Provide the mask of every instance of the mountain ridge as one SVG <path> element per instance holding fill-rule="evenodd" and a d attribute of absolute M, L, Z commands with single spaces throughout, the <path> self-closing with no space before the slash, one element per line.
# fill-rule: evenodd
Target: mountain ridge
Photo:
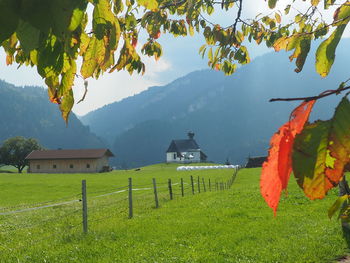
<path fill-rule="evenodd" d="M 47 97 L 47 92 L 44 88 L 35 86 L 29 86 L 19 87 L 0 80 L 0 111 L 2 114 L 0 121 L 0 142 L 10 137 L 18 136 L 31 137 L 38 139 L 43 146 L 49 148 L 85 148 L 106 147 L 106 143 L 104 142 L 94 134 L 90 132 L 89 128 L 83 125 L 80 120 L 76 117 L 74 113 L 70 113 L 69 122 L 67 126 L 62 118 L 57 105 L 50 103 Z"/>

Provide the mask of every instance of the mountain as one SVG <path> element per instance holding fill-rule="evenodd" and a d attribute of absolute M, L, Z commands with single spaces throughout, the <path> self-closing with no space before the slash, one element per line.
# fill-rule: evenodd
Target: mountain
<path fill-rule="evenodd" d="M 0 142 L 10 137 L 17 136 L 32 137 L 38 139 L 41 144 L 47 148 L 86 148 L 105 147 L 106 145 L 103 141 L 94 134 L 90 132 L 89 128 L 83 125 L 79 119 L 72 113 L 70 116 L 68 127 L 62 118 L 57 105 L 53 104 L 48 101 L 46 89 L 38 87 L 18 87 L 0 80 L 0 110 L 1 114 L 0 123 Z"/>
<path fill-rule="evenodd" d="M 257 58 L 251 63 L 238 69 L 236 73 L 228 77 L 219 72 L 208 70 L 196 71 L 174 81 L 168 85 L 153 87 L 137 95 L 109 105 L 88 114 L 82 118 L 83 123 L 89 126 L 93 132 L 112 143 L 113 152 L 117 155 L 117 165 L 134 167 L 157 162 L 163 162 L 165 158 L 165 152 L 171 140 L 185 138 L 187 130 L 193 130 L 196 134 L 195 138 L 210 160 L 217 162 L 224 162 L 227 158 L 233 163 L 244 163 L 246 158 L 250 155 L 266 155 L 269 139 L 279 126 L 288 120 L 291 110 L 301 102 L 268 102 L 270 98 L 281 97 L 299 97 L 316 95 L 328 89 L 336 89 L 341 81 L 345 80 L 350 76 L 346 66 L 349 59 L 346 50 L 349 40 L 343 40 L 337 51 L 337 59 L 330 75 L 325 80 L 315 73 L 314 66 L 314 57 L 310 55 L 302 73 L 294 73 L 295 63 L 288 63 L 287 53 L 270 53 Z M 314 108 L 312 119 L 329 118 L 333 112 L 339 96 L 332 96 L 319 101 Z"/>

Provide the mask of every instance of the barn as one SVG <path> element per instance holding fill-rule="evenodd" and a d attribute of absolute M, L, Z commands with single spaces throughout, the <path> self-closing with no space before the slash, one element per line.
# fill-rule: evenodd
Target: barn
<path fill-rule="evenodd" d="M 56 150 L 36 150 L 31 152 L 26 158 L 29 163 L 28 173 L 89 173 L 104 172 L 112 170 L 109 165 L 109 158 L 114 156 L 112 152 L 108 149 L 60 149 Z"/>
<path fill-rule="evenodd" d="M 166 153 L 166 160 L 168 163 L 173 162 L 180 163 L 203 162 L 205 162 L 207 158 L 206 154 L 202 151 L 197 143 L 194 139 L 194 135 L 196 135 L 192 132 L 188 132 L 188 139 L 176 140 L 172 140 L 170 144 Z"/>

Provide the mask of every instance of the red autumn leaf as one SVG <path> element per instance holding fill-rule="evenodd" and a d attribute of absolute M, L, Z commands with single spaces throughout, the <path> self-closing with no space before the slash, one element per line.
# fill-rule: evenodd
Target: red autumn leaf
<path fill-rule="evenodd" d="M 281 192 L 287 188 L 288 183 L 292 169 L 292 148 L 296 134 L 300 133 L 309 117 L 312 108 L 315 102 L 314 100 L 308 102 L 304 102 L 292 111 L 290 120 L 279 128 L 278 132 L 273 135 L 270 142 L 271 147 L 270 148 L 267 161 L 263 164 L 260 182 L 260 187 L 261 193 L 266 202 L 273 210 L 275 216 L 277 210 Z"/>
<path fill-rule="evenodd" d="M 153 37 L 154 39 L 158 39 L 159 38 L 161 34 L 160 30 L 158 30 L 154 35 Z"/>
<path fill-rule="evenodd" d="M 135 49 L 136 48 L 138 41 L 139 40 L 135 37 L 132 37 L 132 45 Z"/>

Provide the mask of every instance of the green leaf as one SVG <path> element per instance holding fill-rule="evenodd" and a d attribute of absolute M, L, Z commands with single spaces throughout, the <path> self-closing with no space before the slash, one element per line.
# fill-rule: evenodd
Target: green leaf
<path fill-rule="evenodd" d="M 63 119 L 66 121 L 67 124 L 69 115 L 74 104 L 74 99 L 73 95 L 72 86 L 73 86 L 76 72 L 76 64 L 74 60 L 70 60 L 69 63 L 70 67 L 63 75 L 62 73 L 62 78 L 61 83 L 59 87 L 59 97 L 62 97 L 60 107 Z"/>
<path fill-rule="evenodd" d="M 341 38 L 346 26 L 345 24 L 341 24 L 343 25 L 338 26 L 330 36 L 326 40 L 321 43 L 316 52 L 316 70 L 322 77 L 326 77 L 328 75 L 333 64 L 335 59 L 335 52 L 338 44 Z"/>
<path fill-rule="evenodd" d="M 64 37 L 69 31 L 73 31 L 79 26 L 83 19 L 87 6 L 87 2 L 79 0 L 59 0 L 61 1 L 54 0 L 50 1 L 50 9 L 52 25 L 53 30 L 57 37 Z"/>
<path fill-rule="evenodd" d="M 19 5 L 19 1 L 17 0 L 0 0 L 0 44 L 5 40 L 9 38 L 15 31 L 18 25 L 19 21 L 19 17 L 16 12 L 17 9 L 18 11 Z"/>
<path fill-rule="evenodd" d="M 93 29 L 97 39 L 102 39 L 105 35 L 107 33 L 106 31 L 111 29 L 113 24 L 115 20 L 114 16 L 110 9 L 111 8 L 108 0 L 99 0 L 97 4 L 95 6 L 93 13 Z"/>
<path fill-rule="evenodd" d="M 284 10 L 286 15 L 288 15 L 291 7 L 291 5 L 287 5 L 285 9 Z"/>
<path fill-rule="evenodd" d="M 21 2 L 21 6 L 20 13 L 21 19 L 29 23 L 38 29 L 43 32 L 48 32 L 53 25 L 51 10 L 51 1 L 41 0 L 22 0 Z M 45 21 L 45 23 L 42 22 Z"/>
<path fill-rule="evenodd" d="M 325 36 L 328 32 L 328 25 L 327 27 L 325 23 L 320 23 L 317 27 L 315 33 L 315 37 L 316 39 L 320 37 Z"/>
<path fill-rule="evenodd" d="M 299 40 L 294 53 L 290 58 L 296 58 L 296 63 L 297 69 L 296 67 L 295 72 L 299 72 L 302 70 L 306 60 L 308 54 L 310 50 L 311 42 L 311 38 L 309 37 L 304 37 Z"/>
<path fill-rule="evenodd" d="M 208 57 L 209 61 L 212 61 L 213 59 L 213 55 L 212 48 L 210 48 L 208 52 Z"/>
<path fill-rule="evenodd" d="M 20 15 L 23 20 L 29 23 L 41 31 L 47 33 L 51 30 L 57 37 L 61 38 L 65 38 L 67 34 L 71 31 L 73 31 L 79 26 L 83 19 L 87 6 L 87 1 L 75 0 L 49 0 L 51 1 L 43 0 L 22 0 L 21 4 Z"/>
<path fill-rule="evenodd" d="M 350 103 L 345 96 L 337 107 L 332 119 L 328 121 L 319 121 L 305 126 L 301 134 L 297 135 L 293 147 L 293 171 L 299 185 L 310 199 L 322 199 L 329 190 L 338 184 L 343 175 L 344 166 L 350 161 L 350 142 L 349 138 L 350 124 L 349 120 L 350 112 Z"/>
<path fill-rule="evenodd" d="M 137 0 L 137 3 L 142 6 L 143 6 L 147 9 L 152 10 L 156 10 L 158 7 L 158 2 L 155 0 Z"/>
<path fill-rule="evenodd" d="M 16 31 L 18 39 L 20 40 L 21 47 L 24 51 L 24 52 L 28 53 L 32 50 L 38 47 L 39 43 L 39 41 L 40 31 L 36 28 L 32 26 L 28 23 L 21 20 Z"/>
<path fill-rule="evenodd" d="M 125 21 L 125 25 L 127 30 L 130 30 L 134 28 L 137 24 L 136 18 L 135 18 L 134 14 L 130 13 L 132 14 L 126 16 Z"/>
<path fill-rule="evenodd" d="M 106 53 L 109 57 L 113 51 L 117 49 L 120 37 L 120 26 L 118 21 L 115 17 L 111 11 L 111 7 L 108 0 L 100 0 L 96 5 L 93 12 L 93 28 L 95 35 L 98 40 L 104 40 L 105 44 L 105 49 L 107 49 Z"/>
<path fill-rule="evenodd" d="M 72 89 L 71 89 L 65 93 L 63 99 L 62 97 L 62 101 L 60 105 L 60 109 L 62 114 L 63 119 L 68 123 L 69 114 L 70 114 L 72 107 L 73 109 L 74 104 L 74 100 L 73 93 Z"/>
<path fill-rule="evenodd" d="M 339 210 L 340 210 L 341 206 L 346 202 L 347 202 L 349 197 L 348 195 L 344 195 L 339 197 L 338 198 L 330 208 L 329 207 L 328 213 L 328 217 L 331 219 L 335 213 Z"/>
<path fill-rule="evenodd" d="M 281 18 L 280 14 L 276 13 L 275 14 L 275 18 L 277 23 L 281 23 Z"/>
<path fill-rule="evenodd" d="M 123 12 L 124 8 L 123 1 L 121 0 L 114 0 L 114 11 L 115 15 L 117 15 L 121 12 Z"/>
<path fill-rule="evenodd" d="M 214 10 L 214 7 L 212 5 L 208 5 L 210 6 L 207 6 L 207 11 L 208 15 L 209 15 L 213 14 Z"/>
<path fill-rule="evenodd" d="M 350 13 L 350 2 L 348 1 L 347 1 L 338 8 L 335 12 L 333 16 L 334 17 L 334 21 L 333 22 L 335 26 L 338 26 L 343 24 L 345 25 L 349 22 L 350 18 L 349 19 Z M 337 23 L 335 22 L 340 21 Z"/>
<path fill-rule="evenodd" d="M 336 0 L 324 0 L 324 8 L 327 9 L 334 4 Z"/>
<path fill-rule="evenodd" d="M 61 72 L 63 68 L 64 56 L 64 49 L 61 42 L 57 40 L 56 36 L 51 35 L 45 42 L 44 46 L 39 47 L 41 51 L 38 55 L 38 66 L 37 66 L 39 74 L 44 78 L 54 77 L 58 76 Z"/>
<path fill-rule="evenodd" d="M 74 9 L 72 15 L 71 20 L 68 26 L 68 30 L 71 31 L 77 30 L 75 29 L 82 23 L 84 16 L 86 8 L 86 4 L 85 7 L 82 3 L 82 6 L 79 7 Z M 84 3 L 84 1 L 80 2 L 83 3 Z"/>
<path fill-rule="evenodd" d="M 324 172 L 326 168 L 327 158 L 329 155 L 327 151 L 328 139 L 328 135 L 330 127 L 330 122 L 319 121 L 312 124 L 306 125 L 300 134 L 296 136 L 293 147 L 293 153 L 292 157 L 293 163 L 293 169 L 294 175 L 299 186 L 303 189 L 305 193 L 310 199 L 323 198 L 326 192 L 324 185 Z"/>
<path fill-rule="evenodd" d="M 105 49 L 103 41 L 98 39 L 94 36 L 90 39 L 89 45 L 84 55 L 83 59 L 83 63 L 81 69 L 81 73 L 84 78 L 87 78 L 93 75 L 100 64 L 102 64 L 105 59 Z"/>
<path fill-rule="evenodd" d="M 278 0 L 268 0 L 268 5 L 270 9 L 271 9 L 275 8 L 277 1 Z"/>
<path fill-rule="evenodd" d="M 194 34 L 194 27 L 191 25 L 189 25 L 189 32 L 190 36 L 193 36 Z"/>
<path fill-rule="evenodd" d="M 250 60 L 247 48 L 245 46 L 241 46 L 237 51 L 235 54 L 234 59 L 238 61 L 241 64 L 246 64 L 250 62 Z"/>

